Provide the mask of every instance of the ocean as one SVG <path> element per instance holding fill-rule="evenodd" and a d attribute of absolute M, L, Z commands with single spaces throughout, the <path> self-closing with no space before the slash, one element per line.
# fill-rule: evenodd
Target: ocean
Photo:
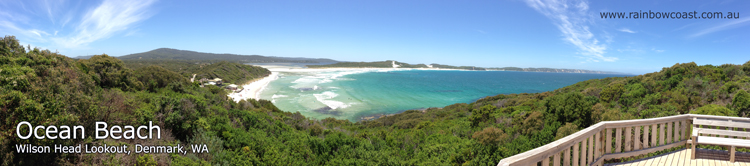
<path fill-rule="evenodd" d="M 351 71 L 284 72 L 280 72 L 278 79 L 270 83 L 260 94 L 260 98 L 272 101 L 281 110 L 289 112 L 299 112 L 307 117 L 318 119 L 331 117 L 353 121 L 359 121 L 361 117 L 402 112 L 406 110 L 421 109 L 433 107 L 442 107 L 457 103 L 469 103 L 484 97 L 501 94 L 545 92 L 564 87 L 584 80 L 628 76 L 630 75 L 566 73 L 518 72 L 510 71 L 468 71 L 446 70 L 404 70 L 400 71 L 378 70 L 355 70 Z"/>

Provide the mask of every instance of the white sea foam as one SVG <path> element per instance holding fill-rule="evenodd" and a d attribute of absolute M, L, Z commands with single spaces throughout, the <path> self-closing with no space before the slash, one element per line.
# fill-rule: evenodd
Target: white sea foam
<path fill-rule="evenodd" d="M 318 82 L 318 83 L 322 84 L 323 83 L 329 83 L 334 81 L 330 79 L 324 79 Z"/>
<path fill-rule="evenodd" d="M 317 101 L 318 101 L 326 105 L 332 109 L 345 108 L 346 108 L 350 105 L 344 103 L 340 101 L 333 100 L 329 100 L 334 98 L 339 95 L 335 93 L 330 91 L 327 91 L 320 94 L 313 94 Z"/>
<path fill-rule="evenodd" d="M 274 94 L 272 97 L 272 99 L 280 98 L 285 97 L 289 97 L 286 95 L 280 95 Z"/>

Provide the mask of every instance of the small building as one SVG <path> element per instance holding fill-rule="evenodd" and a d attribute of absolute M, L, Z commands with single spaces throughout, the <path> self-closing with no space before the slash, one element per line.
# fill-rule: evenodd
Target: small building
<path fill-rule="evenodd" d="M 216 85 L 222 85 L 223 81 L 222 83 L 222 79 L 218 78 L 216 78 L 211 81 L 215 82 Z"/>
<path fill-rule="evenodd" d="M 221 86 L 223 82 L 222 79 L 218 78 L 211 79 L 203 78 L 199 80 L 204 85 L 214 85 Z"/>
<path fill-rule="evenodd" d="M 234 84 L 229 84 L 231 85 L 226 86 L 226 90 L 227 89 L 235 91 L 238 89 L 238 86 Z"/>

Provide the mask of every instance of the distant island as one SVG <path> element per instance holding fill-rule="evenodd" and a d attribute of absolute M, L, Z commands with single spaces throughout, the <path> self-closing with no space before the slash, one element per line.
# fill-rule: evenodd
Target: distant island
<path fill-rule="evenodd" d="M 510 71 L 533 72 L 540 72 L 563 73 L 584 73 L 607 74 L 622 74 L 624 73 L 601 71 L 590 70 L 576 69 L 565 69 L 543 68 L 527 68 L 511 67 L 493 68 L 489 68 L 470 66 L 455 66 L 439 64 L 435 64 L 435 63 L 427 65 L 425 64 L 410 64 L 396 61 L 392 60 L 385 60 L 387 61 L 365 62 L 340 62 L 332 64 L 322 65 L 305 65 L 309 68 L 424 68 L 447 69 L 479 70 L 480 71 Z"/>

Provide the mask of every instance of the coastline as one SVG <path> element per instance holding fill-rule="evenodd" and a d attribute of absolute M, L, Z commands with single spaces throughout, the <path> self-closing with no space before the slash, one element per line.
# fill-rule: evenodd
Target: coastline
<path fill-rule="evenodd" d="M 267 87 L 270 82 L 277 79 L 279 73 L 277 72 L 271 72 L 271 74 L 259 80 L 255 80 L 250 82 L 243 85 L 242 84 L 243 90 L 239 92 L 230 93 L 228 96 L 234 100 L 232 101 L 238 102 L 242 100 L 252 99 L 259 100 L 260 92 L 261 92 Z"/>
<path fill-rule="evenodd" d="M 419 70 L 432 70 L 455 71 L 470 71 L 472 70 L 458 69 L 451 69 L 429 68 L 308 68 L 296 67 L 277 65 L 256 65 L 258 66 L 266 68 L 272 71 L 270 75 L 260 79 L 256 79 L 242 85 L 243 90 L 239 92 L 235 92 L 228 94 L 228 97 L 232 98 L 233 101 L 238 102 L 242 100 L 252 99 L 259 100 L 261 92 L 266 89 L 270 82 L 277 79 L 280 72 L 298 73 L 315 72 L 345 71 L 352 71 L 357 73 L 362 72 L 381 72 L 396 71 Z"/>
<path fill-rule="evenodd" d="M 345 71 L 343 70 L 350 71 L 395 71 L 418 70 L 432 70 L 453 71 L 471 71 L 473 70 L 459 69 L 452 69 L 430 68 L 371 68 L 367 67 L 357 68 L 352 68 L 348 67 L 344 68 L 292 68 L 286 67 L 288 68 L 267 68 L 273 72 L 315 72 L 338 71 Z M 267 67 L 265 66 L 260 66 L 263 67 Z"/>

